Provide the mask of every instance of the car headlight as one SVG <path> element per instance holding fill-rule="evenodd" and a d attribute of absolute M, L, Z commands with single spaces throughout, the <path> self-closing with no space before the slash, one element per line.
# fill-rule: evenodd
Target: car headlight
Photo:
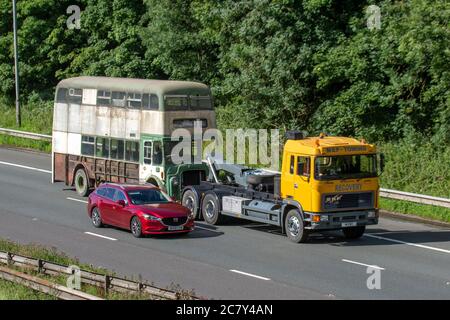
<path fill-rule="evenodd" d="M 161 219 L 152 215 L 148 214 L 143 214 L 143 218 L 147 220 L 156 221 L 160 221 Z"/>

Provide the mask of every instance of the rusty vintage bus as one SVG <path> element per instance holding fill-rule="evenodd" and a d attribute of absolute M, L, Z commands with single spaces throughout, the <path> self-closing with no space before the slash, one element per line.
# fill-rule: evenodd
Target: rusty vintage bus
<path fill-rule="evenodd" d="M 177 198 L 184 185 L 197 184 L 206 177 L 208 168 L 203 164 L 172 164 L 170 153 L 175 142 L 171 140 L 172 131 L 178 128 L 185 128 L 193 133 L 195 123 L 200 123 L 203 131 L 216 126 L 211 90 L 207 85 L 197 82 L 99 77 L 79 77 L 62 80 L 57 86 L 55 97 L 53 127 L 52 160 L 52 182 L 62 181 L 69 186 L 74 186 L 79 195 L 86 196 L 90 190 L 102 182 L 137 183 L 151 183 L 165 189 L 173 198 Z"/>

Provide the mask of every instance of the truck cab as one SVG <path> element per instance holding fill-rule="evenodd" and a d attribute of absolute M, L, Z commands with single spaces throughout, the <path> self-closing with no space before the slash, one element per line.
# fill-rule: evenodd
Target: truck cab
<path fill-rule="evenodd" d="M 361 236 L 366 225 L 378 223 L 378 204 L 379 186 L 378 175 L 380 167 L 375 146 L 364 141 L 346 137 L 330 137 L 322 134 L 318 137 L 287 140 L 283 152 L 280 195 L 286 202 L 297 205 L 303 213 L 305 226 L 310 230 L 333 229 L 342 229 L 350 237 Z"/>

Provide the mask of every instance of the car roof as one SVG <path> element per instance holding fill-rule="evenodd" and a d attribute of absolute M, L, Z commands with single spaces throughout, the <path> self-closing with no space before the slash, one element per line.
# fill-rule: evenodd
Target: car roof
<path fill-rule="evenodd" d="M 134 190 L 151 189 L 159 189 L 158 187 L 152 184 L 133 184 L 115 183 L 104 183 L 99 186 L 101 187 L 111 187 L 119 189 L 126 191 Z"/>

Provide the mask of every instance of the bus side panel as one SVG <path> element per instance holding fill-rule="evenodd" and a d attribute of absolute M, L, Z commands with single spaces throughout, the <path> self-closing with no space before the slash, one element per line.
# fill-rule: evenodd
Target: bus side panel
<path fill-rule="evenodd" d="M 131 163 L 120 161 L 101 159 L 95 159 L 95 173 L 97 181 L 101 181 L 119 183 L 139 183 L 139 164 L 135 163 Z"/>
<path fill-rule="evenodd" d="M 54 181 L 61 181 L 65 182 L 66 181 L 68 165 L 68 156 L 65 154 L 55 153 L 54 156 Z"/>

